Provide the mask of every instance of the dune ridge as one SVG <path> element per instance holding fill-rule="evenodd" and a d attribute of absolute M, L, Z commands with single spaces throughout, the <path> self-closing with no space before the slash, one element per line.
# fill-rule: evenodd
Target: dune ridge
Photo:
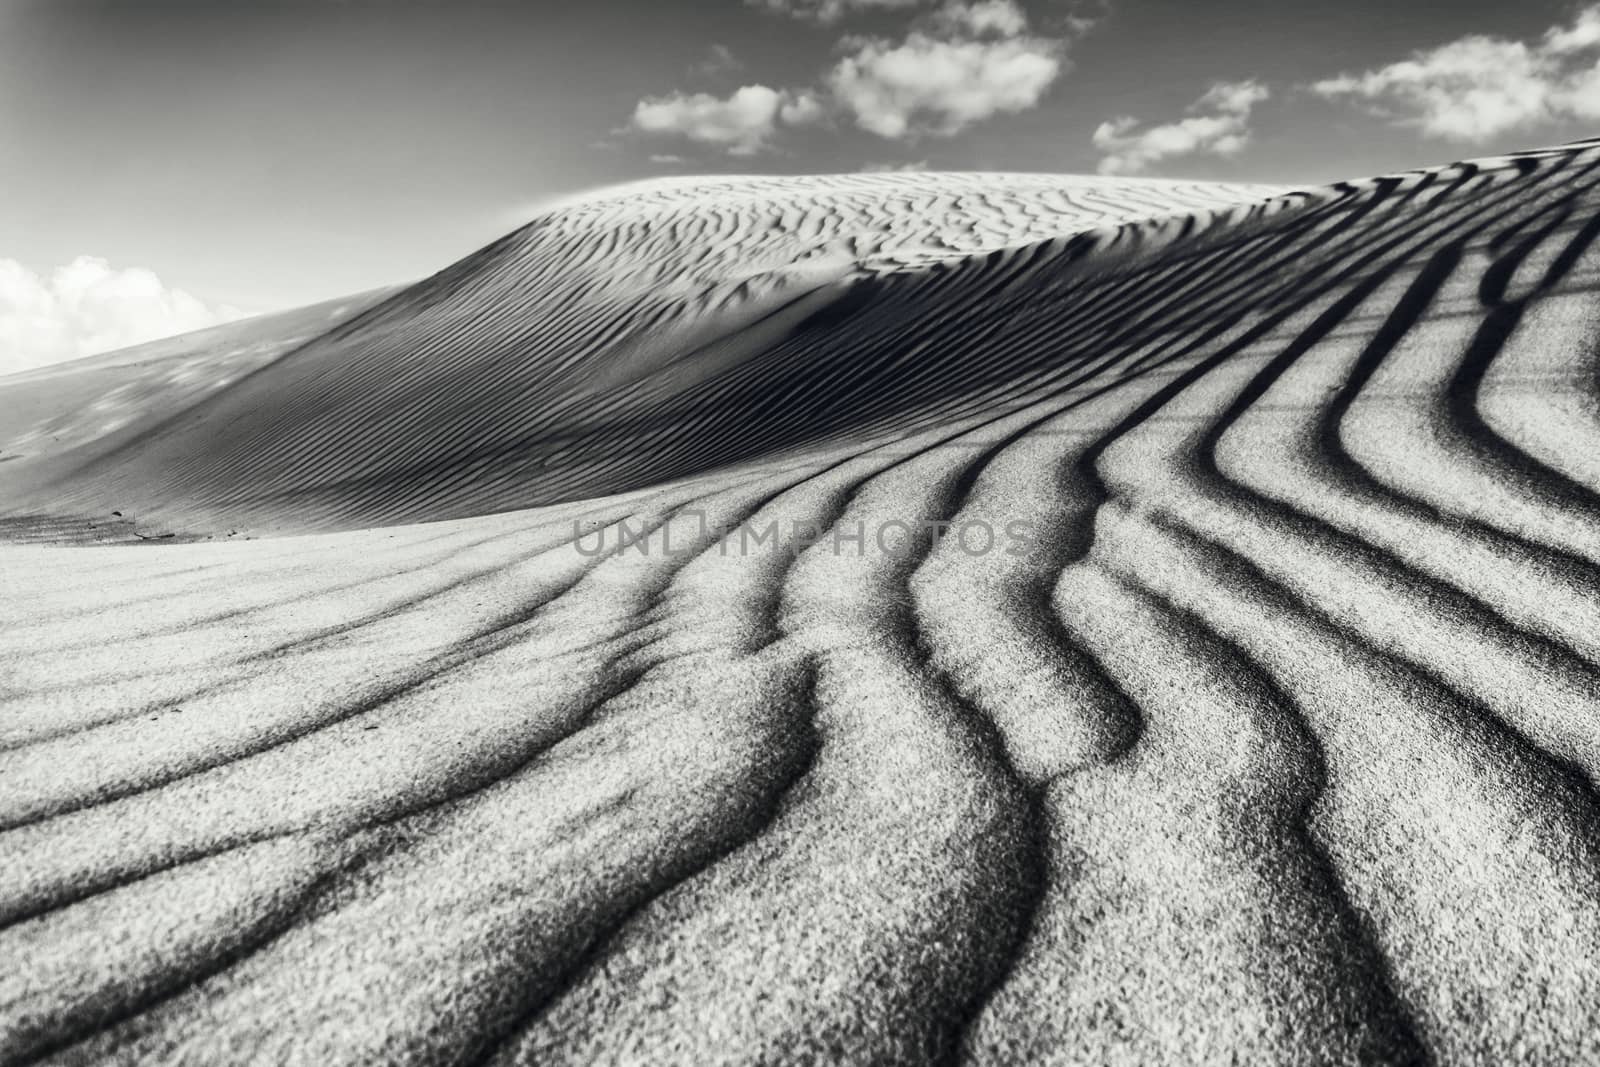
<path fill-rule="evenodd" d="M 0 545 L 11 628 L 0 636 L 0 950 L 0 1061 L 57 1063 L 1205 1063 L 1584 1064 L 1600 1056 L 1600 467 L 1600 141 L 1299 191 L 1039 176 L 888 175 L 663 182 L 565 205 L 443 272 L 283 345 L 226 386 L 153 405 L 144 419 L 0 465 L 13 539 L 46 539 L 120 509 L 128 536 L 198 539 L 160 546 Z M 324 531 L 227 543 L 227 532 Z"/>

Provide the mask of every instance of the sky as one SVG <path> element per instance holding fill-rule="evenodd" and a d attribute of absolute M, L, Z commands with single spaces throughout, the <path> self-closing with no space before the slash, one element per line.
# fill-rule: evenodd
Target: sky
<path fill-rule="evenodd" d="M 823 173 L 894 167 L 1130 174 L 1312 185 L 1600 134 L 1600 0 L 1455 0 L 1434 4 L 1393 0 L 378 0 L 0 0 L 0 374 L 245 315 L 328 299 L 425 276 L 516 227 L 553 200 L 585 189 L 664 174 Z"/>

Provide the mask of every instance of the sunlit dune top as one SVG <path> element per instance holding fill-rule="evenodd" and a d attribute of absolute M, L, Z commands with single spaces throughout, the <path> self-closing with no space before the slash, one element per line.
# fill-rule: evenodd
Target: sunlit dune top
<path fill-rule="evenodd" d="M 816 258 L 871 271 L 1036 242 L 1139 219 L 1220 208 L 1286 193 L 1286 187 L 1258 184 L 1030 173 L 896 171 L 831 175 L 771 176 L 670 176 L 600 188 L 545 205 L 529 227 L 590 236 L 609 229 L 628 231 L 617 240 L 634 263 L 663 260 L 694 276 L 709 264 L 723 278 L 735 263 L 755 271 Z"/>

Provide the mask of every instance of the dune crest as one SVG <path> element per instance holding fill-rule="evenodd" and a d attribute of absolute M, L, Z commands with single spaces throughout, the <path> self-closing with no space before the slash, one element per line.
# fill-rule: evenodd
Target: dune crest
<path fill-rule="evenodd" d="M 0 1061 L 72 1063 L 551 1063 L 1578 1064 L 1600 1051 L 1600 180 L 1600 141 L 1300 191 L 1022 175 L 890 175 L 660 182 L 565 205 L 454 266 L 263 357 L 238 381 L 150 405 L 144 418 L 0 465 L 12 540 L 60 538 L 119 509 L 130 537 L 216 538 L 168 547 L 0 545 L 13 626 L 0 636 L 0 849 Z M 228 531 L 319 533 L 224 544 Z"/>

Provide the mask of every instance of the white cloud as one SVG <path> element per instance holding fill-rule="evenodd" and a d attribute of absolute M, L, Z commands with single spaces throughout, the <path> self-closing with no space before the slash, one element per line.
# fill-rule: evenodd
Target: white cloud
<path fill-rule="evenodd" d="M 695 142 L 723 149 L 733 156 L 755 155 L 766 147 L 780 124 L 798 125 L 817 120 L 821 114 L 820 104 L 809 94 L 778 90 L 762 85 L 741 87 L 725 99 L 706 93 L 677 93 L 642 100 L 637 104 L 632 119 L 633 129 L 652 134 L 677 134 Z"/>
<path fill-rule="evenodd" d="M 686 158 L 675 154 L 653 154 L 648 157 L 649 162 L 660 165 L 682 165 L 688 162 Z"/>
<path fill-rule="evenodd" d="M 1196 112 L 1212 111 L 1227 114 L 1248 115 L 1256 104 L 1262 103 L 1270 97 L 1270 91 L 1254 79 L 1237 82 L 1220 82 L 1215 84 L 1192 105 L 1192 110 Z"/>
<path fill-rule="evenodd" d="M 1418 128 L 1426 136 L 1466 142 L 1482 141 L 1508 130 L 1558 121 L 1600 119 L 1600 4 L 1592 4 L 1577 12 L 1570 25 L 1552 27 L 1534 44 L 1475 34 L 1432 49 L 1415 52 L 1405 60 L 1359 74 L 1346 74 L 1311 84 L 1311 91 L 1329 99 L 1353 99 L 1366 105 L 1369 110 L 1400 125 Z"/>
<path fill-rule="evenodd" d="M 915 30 L 899 45 L 881 40 L 857 41 L 854 53 L 841 59 L 829 74 L 826 82 L 837 103 L 852 114 L 859 127 L 889 140 L 927 134 L 947 137 L 996 114 L 1021 112 L 1035 106 L 1064 69 L 1064 45 L 1058 40 L 1027 36 L 995 40 L 954 40 L 937 38 Z"/>
<path fill-rule="evenodd" d="M 1543 39 L 1542 50 L 1551 55 L 1568 55 L 1600 47 L 1600 5 L 1592 5 L 1578 11 L 1570 27 L 1553 27 L 1547 31 Z"/>
<path fill-rule="evenodd" d="M 833 23 L 850 14 L 872 11 L 902 10 L 920 6 L 926 0 L 746 0 L 747 6 L 755 7 L 768 12 L 823 23 Z"/>
<path fill-rule="evenodd" d="M 0 374 L 40 367 L 198 329 L 242 317 L 236 308 L 208 305 L 185 291 L 166 287 L 154 273 L 144 268 L 112 268 L 106 260 L 83 255 L 45 277 L 12 260 L 0 258 Z"/>
<path fill-rule="evenodd" d="M 1065 67 L 1065 39 L 1028 34 L 1027 16 L 1015 0 L 947 0 L 939 9 L 920 21 L 899 44 L 882 38 L 848 38 L 840 44 L 850 51 L 829 71 L 825 82 L 837 107 L 851 114 L 859 127 L 887 139 L 915 138 L 922 135 L 951 136 L 996 114 L 1021 112 L 1037 105 Z"/>
<path fill-rule="evenodd" d="M 806 90 L 787 94 L 779 109 L 778 117 L 783 124 L 789 126 L 809 125 L 821 121 L 825 114 L 824 104 L 812 91 Z"/>
<path fill-rule="evenodd" d="M 1187 118 L 1139 130 L 1139 120 L 1126 115 L 1103 123 L 1093 132 L 1093 144 L 1105 154 L 1097 169 L 1104 174 L 1131 174 L 1141 172 L 1164 159 L 1199 154 L 1230 156 L 1242 150 L 1250 139 L 1248 121 L 1253 108 L 1270 97 L 1269 89 L 1254 81 L 1217 83 L 1189 107 Z"/>

